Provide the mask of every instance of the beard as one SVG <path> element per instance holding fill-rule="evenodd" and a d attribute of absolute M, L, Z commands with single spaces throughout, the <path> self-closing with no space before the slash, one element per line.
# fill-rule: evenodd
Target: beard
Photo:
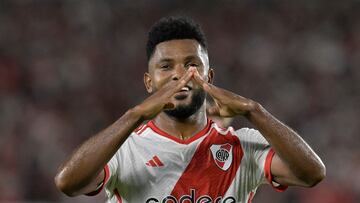
<path fill-rule="evenodd" d="M 200 109 L 204 102 L 206 96 L 205 91 L 201 90 L 197 90 L 196 92 L 195 90 L 190 104 L 186 105 L 179 105 L 174 108 L 175 109 L 169 109 L 163 111 L 169 116 L 174 117 L 178 119 L 185 119 L 189 117 L 195 113 Z"/>

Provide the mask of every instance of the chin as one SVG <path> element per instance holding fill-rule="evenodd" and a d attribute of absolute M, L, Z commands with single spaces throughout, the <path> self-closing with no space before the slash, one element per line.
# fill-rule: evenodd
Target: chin
<path fill-rule="evenodd" d="M 175 108 L 179 107 L 177 106 L 181 107 L 179 106 L 184 107 L 190 107 L 192 105 L 192 101 L 189 99 L 185 99 L 187 100 L 182 100 L 178 101 L 180 100 L 175 100 L 173 103 L 175 104 Z"/>
<path fill-rule="evenodd" d="M 168 115 L 172 117 L 174 117 L 178 119 L 184 119 L 188 118 L 194 114 L 198 112 L 198 111 L 204 103 L 205 99 L 205 92 L 203 91 L 199 91 L 191 97 L 190 95 L 180 100 L 179 99 L 181 98 L 174 98 L 175 102 L 174 100 L 175 108 L 173 109 L 165 110 L 164 112 Z"/>

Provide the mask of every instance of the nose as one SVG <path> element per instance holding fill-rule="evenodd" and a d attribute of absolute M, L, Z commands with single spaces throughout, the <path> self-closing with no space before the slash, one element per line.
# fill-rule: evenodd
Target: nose
<path fill-rule="evenodd" d="M 186 73 L 187 69 L 185 66 L 181 65 L 177 65 L 176 67 L 175 65 L 174 71 L 174 75 L 173 73 L 172 80 L 178 81 L 176 80 L 178 80 Z"/>

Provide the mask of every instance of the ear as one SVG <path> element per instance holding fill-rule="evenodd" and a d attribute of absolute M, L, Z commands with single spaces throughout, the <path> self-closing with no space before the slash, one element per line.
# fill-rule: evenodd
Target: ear
<path fill-rule="evenodd" d="M 211 84 L 213 83 L 214 77 L 214 71 L 211 67 L 208 72 L 207 78 L 207 82 Z"/>
<path fill-rule="evenodd" d="M 144 75 L 144 82 L 146 89 L 148 93 L 152 93 L 153 90 L 152 85 L 152 80 L 150 74 L 146 72 Z"/>

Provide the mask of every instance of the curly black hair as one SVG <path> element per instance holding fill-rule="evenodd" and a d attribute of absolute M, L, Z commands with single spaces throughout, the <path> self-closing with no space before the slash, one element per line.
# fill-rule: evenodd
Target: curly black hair
<path fill-rule="evenodd" d="M 154 52 L 156 45 L 162 42 L 171 40 L 176 39 L 194 39 L 207 51 L 207 44 L 205 36 L 199 24 L 198 24 L 188 17 L 178 16 L 176 17 L 172 16 L 170 17 L 165 17 L 161 19 L 152 26 L 148 34 L 148 39 L 146 47 L 147 55 L 149 61 Z"/>

